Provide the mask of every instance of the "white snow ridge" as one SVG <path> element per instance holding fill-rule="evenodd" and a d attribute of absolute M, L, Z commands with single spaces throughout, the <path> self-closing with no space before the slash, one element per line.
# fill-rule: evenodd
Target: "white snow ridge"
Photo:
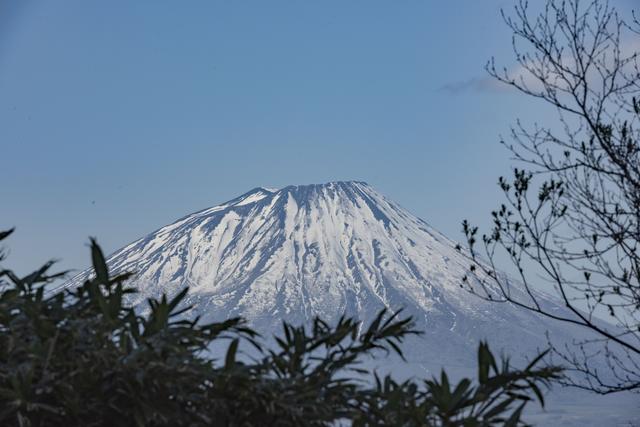
<path fill-rule="evenodd" d="M 189 215 L 134 242 L 110 256 L 107 262 L 113 271 L 136 271 L 133 282 L 138 288 L 137 302 L 143 303 L 147 298 L 176 293 L 185 286 L 191 287 L 189 301 L 194 307 L 190 315 L 201 315 L 206 321 L 242 315 L 258 330 L 267 334 L 279 329 L 283 319 L 298 324 L 318 315 L 331 322 L 345 313 L 365 321 L 371 319 L 383 306 L 394 310 L 404 308 L 405 314 L 414 316 L 425 334 L 406 343 L 407 356 L 414 374 L 423 376 L 437 373 L 442 366 L 465 373 L 474 366 L 478 339 L 488 338 L 496 354 L 503 350 L 517 362 L 520 356 L 530 355 L 547 346 L 545 333 L 548 329 L 553 340 L 569 341 L 582 332 L 557 323 L 547 323 L 539 317 L 510 305 L 484 302 L 461 288 L 460 283 L 470 263 L 455 249 L 455 244 L 427 224 L 383 196 L 366 183 L 349 181 L 314 185 L 289 186 L 278 190 L 258 188 L 224 204 Z M 545 421 L 545 425 L 569 425 L 575 418 L 563 418 L 560 411 L 560 424 Z"/>

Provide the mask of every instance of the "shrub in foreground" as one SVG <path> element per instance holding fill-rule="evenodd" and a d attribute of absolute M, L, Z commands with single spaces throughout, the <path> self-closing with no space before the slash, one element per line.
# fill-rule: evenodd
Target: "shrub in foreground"
<path fill-rule="evenodd" d="M 264 346 L 258 334 L 237 317 L 213 324 L 179 317 L 188 307 L 181 307 L 187 288 L 171 299 L 165 297 L 149 300 L 149 314 L 140 316 L 125 300 L 136 289 L 128 283 L 129 274 L 111 276 L 99 246 L 92 240 L 91 252 L 95 277 L 74 289 L 44 291 L 50 283 L 64 274 L 49 274 L 51 262 L 23 278 L 6 269 L 0 270 L 0 424 L 22 426 L 162 426 L 259 426 L 326 426 L 345 421 L 357 426 L 468 426 L 519 425 L 523 408 L 534 396 L 543 404 L 541 388 L 560 373 L 553 367 L 537 367 L 542 354 L 524 369 L 512 369 L 506 360 L 498 364 L 486 344 L 481 343 L 478 350 L 478 376 L 475 383 L 466 378 L 452 385 L 445 373 L 425 381 L 396 382 L 388 376 L 382 378 L 362 369 L 361 360 L 377 352 L 394 352 L 402 356 L 401 344 L 408 335 L 415 334 L 412 319 L 383 311 L 364 329 L 353 319 L 344 317 L 332 326 L 317 318 L 308 326 L 293 326 L 285 323 L 273 346 Z M 206 349 L 219 339 L 229 342 L 224 360 L 213 359 Z M 259 356 L 241 361 L 237 357 L 240 345 L 252 345 Z M 362 381 L 363 375 L 372 375 L 372 381 Z M 12 232 L 0 232 L 0 241 Z"/>

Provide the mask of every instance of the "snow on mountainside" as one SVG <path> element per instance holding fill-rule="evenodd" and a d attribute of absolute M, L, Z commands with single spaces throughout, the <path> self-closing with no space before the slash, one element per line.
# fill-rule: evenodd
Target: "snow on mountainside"
<path fill-rule="evenodd" d="M 455 248 L 455 243 L 362 182 L 333 182 L 321 185 L 290 186 L 277 190 L 258 188 L 223 204 L 191 214 L 132 243 L 111 255 L 107 261 L 114 272 L 131 271 L 137 272 L 132 282 L 138 289 L 134 302 L 145 308 L 145 298 L 176 293 L 185 286 L 190 286 L 189 303 L 195 307 L 189 314 L 213 321 L 239 315 L 248 319 L 252 326 L 268 336 L 280 327 L 282 319 L 299 324 L 319 315 L 330 322 L 345 313 L 367 322 L 384 306 L 394 310 L 404 308 L 406 314 L 414 316 L 424 335 L 411 338 L 403 347 L 409 363 L 395 363 L 392 358 L 382 359 L 375 368 L 393 371 L 396 376 L 430 376 L 445 366 L 452 376 L 473 374 L 478 339 L 488 338 L 494 351 L 502 350 L 520 363 L 524 355 L 531 357 L 538 349 L 547 348 L 546 331 L 554 341 L 565 342 L 585 337 L 584 331 L 559 323 L 546 322 L 540 317 L 507 304 L 487 303 L 459 287 L 469 263 Z M 542 425 L 615 426 L 638 415 L 633 397 L 618 395 L 613 399 L 597 398 L 572 390 L 558 390 L 549 399 L 546 414 L 532 405 L 531 420 Z M 563 310 L 553 300 L 544 299 L 549 308 Z M 72 280 L 76 284 L 88 275 L 88 270 Z"/>
<path fill-rule="evenodd" d="M 428 312 L 444 308 L 441 294 L 444 290 L 464 306 L 470 297 L 458 288 L 465 263 L 455 251 L 452 243 L 383 197 L 366 184 L 356 182 L 292 187 L 276 191 L 258 188 L 222 205 L 190 215 L 128 246 L 110 257 L 110 265 L 118 270 L 135 268 L 141 282 L 170 292 L 189 284 L 196 295 L 211 295 L 213 304 L 244 315 L 250 319 L 278 316 L 301 320 L 315 314 L 333 317 L 343 311 L 367 315 L 373 306 L 398 306 L 400 302 L 414 303 Z"/>
<path fill-rule="evenodd" d="M 409 357 L 415 361 L 435 366 L 445 361 L 463 366 L 473 363 L 476 341 L 489 336 L 497 347 L 507 349 L 511 354 L 534 351 L 546 345 L 544 334 L 547 327 L 539 318 L 508 305 L 487 303 L 463 290 L 460 285 L 469 262 L 455 249 L 455 243 L 362 182 L 333 182 L 321 185 L 290 186 L 277 190 L 258 188 L 226 203 L 187 216 L 132 243 L 108 257 L 110 268 L 116 271 L 136 271 L 137 301 L 165 293 L 172 294 L 186 286 L 191 287 L 190 302 L 195 306 L 191 314 L 214 320 L 241 314 L 263 333 L 278 328 L 282 318 L 298 324 L 318 315 L 330 321 L 345 313 L 367 321 L 381 308 L 404 309 L 418 320 L 418 326 L 428 333 L 410 346 Z M 567 340 L 572 332 L 556 328 L 555 335 Z"/>

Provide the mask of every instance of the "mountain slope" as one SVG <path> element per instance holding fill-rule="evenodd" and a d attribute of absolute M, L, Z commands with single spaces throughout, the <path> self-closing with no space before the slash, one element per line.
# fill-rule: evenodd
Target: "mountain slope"
<path fill-rule="evenodd" d="M 495 351 L 503 350 L 519 362 L 548 345 L 545 333 L 555 342 L 568 342 L 586 337 L 584 331 L 559 323 L 547 322 L 540 317 L 507 304 L 488 303 L 468 293 L 460 286 L 469 262 L 454 248 L 456 244 L 363 182 L 334 182 L 321 185 L 290 186 L 277 190 L 258 188 L 223 204 L 191 214 L 140 239 L 117 251 L 108 258 L 109 267 L 116 272 L 135 271 L 133 282 L 139 290 L 134 299 L 143 309 L 146 298 L 175 293 L 188 285 L 191 289 L 188 302 L 194 307 L 188 315 L 211 320 L 240 315 L 248 319 L 252 326 L 268 336 L 278 328 L 283 319 L 299 325 L 317 314 L 330 321 L 345 313 L 367 321 L 381 308 L 403 309 L 417 320 L 417 326 L 426 334 L 411 339 L 403 346 L 409 363 L 396 363 L 391 359 L 381 359 L 376 368 L 395 371 L 396 376 L 418 375 L 422 377 L 437 373 L 444 365 L 452 375 L 474 375 L 476 341 L 487 337 Z M 607 400 L 599 399 L 572 390 L 554 393 L 548 413 L 535 415 L 542 425 L 612 425 L 628 418 L 631 398 L 620 396 Z M 541 296 L 548 308 L 562 310 L 560 304 Z M 86 271 L 71 282 L 77 283 L 88 275 Z"/>
<path fill-rule="evenodd" d="M 241 315 L 265 333 L 277 328 L 282 319 L 301 324 L 317 314 L 330 321 L 345 313 L 367 320 L 381 308 L 404 309 L 418 320 L 418 326 L 428 333 L 410 346 L 410 359 L 435 366 L 443 361 L 463 365 L 473 362 L 475 341 L 490 336 L 495 345 L 513 352 L 530 352 L 546 344 L 544 333 L 548 326 L 538 318 L 508 305 L 486 303 L 460 287 L 468 263 L 450 240 L 362 182 L 335 182 L 321 185 L 290 186 L 279 190 L 257 188 L 229 202 L 189 215 L 134 242 L 110 256 L 107 262 L 114 271 L 135 271 L 139 302 L 163 292 L 173 294 L 185 286 L 191 286 L 190 301 L 194 306 L 192 313 L 212 320 Z M 554 333 L 565 340 L 572 333 L 561 328 Z"/>

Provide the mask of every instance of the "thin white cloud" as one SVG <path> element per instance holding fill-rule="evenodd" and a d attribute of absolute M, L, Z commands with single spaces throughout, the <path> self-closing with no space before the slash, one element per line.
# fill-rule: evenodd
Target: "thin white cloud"
<path fill-rule="evenodd" d="M 510 90 L 509 86 L 490 77 L 475 77 L 467 80 L 448 83 L 440 87 L 441 91 L 453 94 L 458 94 L 468 92 L 504 92 Z"/>
<path fill-rule="evenodd" d="M 468 92 L 507 92 L 515 89 L 513 87 L 498 80 L 490 76 L 484 77 L 474 77 L 466 80 L 447 83 L 439 88 L 439 90 L 453 94 L 458 94 Z M 539 80 L 521 64 L 518 64 L 507 71 L 507 76 L 522 85 L 534 91 L 543 91 L 543 86 Z M 640 52 L 640 37 L 621 39 L 620 46 L 620 58 L 628 58 Z M 622 71 L 633 74 L 634 68 L 639 65 L 637 62 L 632 62 Z M 567 57 L 562 59 L 569 68 L 574 68 L 572 58 Z M 612 52 L 599 58 L 607 63 L 612 60 Z M 599 78 L 595 70 L 592 70 L 591 78 L 595 81 Z"/>

